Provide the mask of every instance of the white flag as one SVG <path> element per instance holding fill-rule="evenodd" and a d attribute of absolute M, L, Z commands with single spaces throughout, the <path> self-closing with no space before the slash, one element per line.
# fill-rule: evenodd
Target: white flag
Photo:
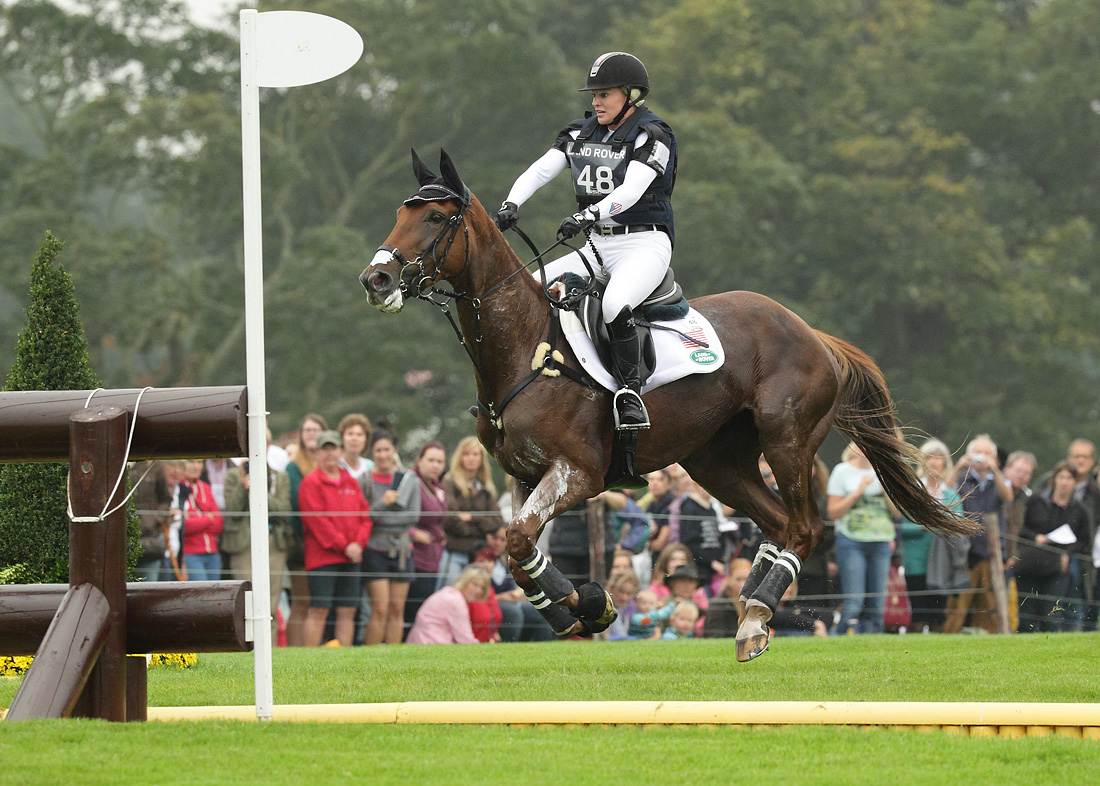
<path fill-rule="evenodd" d="M 257 14 L 257 65 L 258 87 L 294 87 L 323 81 L 343 73 L 361 58 L 364 47 L 363 40 L 357 31 L 343 21 L 320 14 L 296 11 L 273 11 Z"/>

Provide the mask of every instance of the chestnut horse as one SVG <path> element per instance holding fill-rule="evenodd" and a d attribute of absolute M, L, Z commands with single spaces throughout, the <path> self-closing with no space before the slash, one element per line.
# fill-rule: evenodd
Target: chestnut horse
<path fill-rule="evenodd" d="M 766 536 L 738 602 L 737 659 L 747 662 L 768 648 L 768 620 L 802 563 L 823 542 L 824 526 L 812 493 L 811 474 L 816 452 L 833 426 L 856 443 L 872 464 L 886 493 L 909 519 L 944 533 L 968 532 L 970 526 L 929 495 L 913 470 L 918 451 L 900 437 L 889 392 L 875 363 L 858 348 L 814 329 L 789 310 L 762 295 L 737 290 L 690 301 L 720 335 L 726 351 L 725 366 L 711 374 L 688 376 L 644 395 L 653 426 L 637 439 L 636 467 L 644 473 L 678 462 L 715 498 L 752 518 Z M 370 302 L 388 314 L 400 311 L 407 297 L 453 300 L 462 341 L 474 364 L 478 398 L 477 437 L 515 481 L 514 516 L 507 530 L 510 567 L 519 585 L 559 635 L 587 635 L 604 629 L 617 615 L 609 596 L 595 583 L 576 588 L 534 546 L 544 523 L 603 490 L 613 445 L 612 393 L 578 383 L 571 375 L 532 375 L 548 353 L 538 345 L 549 340 L 565 359 L 558 366 L 580 368 L 570 348 L 552 329 L 554 307 L 535 276 L 528 274 L 487 211 L 463 183 L 446 153 L 441 153 L 440 176 L 428 169 L 413 152 L 414 170 L 422 187 L 398 209 L 396 225 L 360 277 Z M 761 453 L 769 462 L 780 492 L 776 496 L 757 470 Z"/>

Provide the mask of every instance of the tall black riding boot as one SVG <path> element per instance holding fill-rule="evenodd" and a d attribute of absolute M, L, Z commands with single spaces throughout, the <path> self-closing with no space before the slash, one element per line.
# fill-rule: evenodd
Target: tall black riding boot
<path fill-rule="evenodd" d="M 650 428 L 650 421 L 640 395 L 641 387 L 640 373 L 641 355 L 640 341 L 632 312 L 629 308 L 624 308 L 616 318 L 608 324 L 614 369 L 618 381 L 622 387 L 614 396 L 615 425 L 618 430 L 641 430 Z"/>

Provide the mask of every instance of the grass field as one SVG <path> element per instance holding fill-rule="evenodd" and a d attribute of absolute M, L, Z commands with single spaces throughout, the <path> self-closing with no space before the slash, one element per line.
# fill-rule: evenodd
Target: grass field
<path fill-rule="evenodd" d="M 733 783 L 747 776 L 797 783 L 908 784 L 1062 784 L 1094 775 L 1100 759 L 1100 742 L 1068 738 L 982 739 L 909 731 L 814 727 L 776 729 L 589 727 L 561 728 L 390 726 L 210 722 L 119 725 L 88 721 L 0 723 L 0 784 L 147 784 L 510 783 L 527 779 L 568 784 Z M 280 704 L 471 700 L 708 700 L 1100 702 L 1099 636 L 1077 634 L 1004 637 L 894 636 L 775 640 L 771 652 L 749 665 L 734 662 L 732 641 L 586 643 L 460 647 L 403 647 L 333 650 L 280 650 L 275 653 L 275 699 Z M 249 704 L 253 701 L 251 655 L 200 655 L 197 667 L 184 671 L 157 669 L 149 673 L 151 706 Z M 19 681 L 0 679 L 0 706 L 8 706 Z"/>

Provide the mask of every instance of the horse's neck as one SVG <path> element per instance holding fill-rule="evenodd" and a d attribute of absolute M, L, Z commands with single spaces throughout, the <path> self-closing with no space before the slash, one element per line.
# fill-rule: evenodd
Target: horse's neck
<path fill-rule="evenodd" d="M 490 292 L 477 306 L 463 298 L 458 305 L 459 321 L 467 346 L 479 365 L 479 373 L 485 376 L 478 382 L 490 388 L 481 392 L 496 401 L 513 385 L 529 373 L 535 349 L 549 335 L 549 308 L 540 286 L 526 270 L 519 270 L 520 264 L 514 253 L 500 235 L 480 238 L 465 275 L 453 282 L 457 291 L 479 298 L 485 293 Z"/>

